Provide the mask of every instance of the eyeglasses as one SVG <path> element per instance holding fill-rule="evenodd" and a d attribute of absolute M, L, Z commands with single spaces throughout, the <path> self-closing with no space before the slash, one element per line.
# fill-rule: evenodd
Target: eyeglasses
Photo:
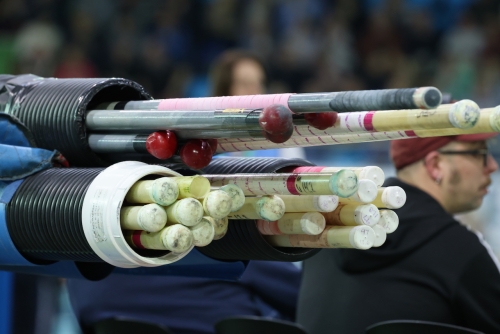
<path fill-rule="evenodd" d="M 488 157 L 490 153 L 489 153 L 488 149 L 479 149 L 475 150 L 471 150 L 455 151 L 451 150 L 443 151 L 437 151 L 441 154 L 448 155 L 471 155 L 475 157 L 477 157 L 482 156 L 483 162 L 483 166 L 486 167 L 488 163 Z"/>

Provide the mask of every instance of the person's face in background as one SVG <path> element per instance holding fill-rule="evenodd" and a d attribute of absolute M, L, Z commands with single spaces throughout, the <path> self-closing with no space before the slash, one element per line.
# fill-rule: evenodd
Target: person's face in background
<path fill-rule="evenodd" d="M 263 69 L 260 64 L 253 60 L 249 59 L 242 59 L 235 64 L 232 71 L 232 81 L 229 92 L 231 96 L 265 94 L 265 74 Z"/>
<path fill-rule="evenodd" d="M 443 161 L 444 172 L 442 186 L 444 197 L 444 203 L 449 213 L 459 213 L 474 210 L 480 207 L 484 197 L 487 193 L 487 189 L 491 182 L 490 174 L 494 172 L 498 169 L 498 165 L 492 156 L 488 155 L 485 166 L 482 155 L 450 155 Z M 460 151 L 469 150 L 486 149 L 487 145 L 485 141 L 479 141 L 475 142 L 454 142 L 449 149 Z"/>

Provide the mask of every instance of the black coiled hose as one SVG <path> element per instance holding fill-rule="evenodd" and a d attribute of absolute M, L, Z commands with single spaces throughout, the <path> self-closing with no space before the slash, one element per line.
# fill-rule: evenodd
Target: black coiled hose
<path fill-rule="evenodd" d="M 7 225 L 11 238 L 19 252 L 27 259 L 35 263 L 43 263 L 43 260 L 53 261 L 64 260 L 71 260 L 87 262 L 104 262 L 95 253 L 87 242 L 82 225 L 82 209 L 84 197 L 89 186 L 96 176 L 103 170 L 102 168 L 78 169 L 53 168 L 28 177 L 19 187 L 6 208 Z"/>
<path fill-rule="evenodd" d="M 276 248 L 270 245 L 259 232 L 254 220 L 236 220 L 230 222 L 227 234 L 219 240 L 214 240 L 208 246 L 197 248 L 202 253 L 217 260 L 263 260 L 295 262 L 304 260 L 316 254 L 319 250 L 306 248 Z M 301 159 L 267 158 L 220 158 L 213 161 L 202 171 L 207 174 L 259 173 L 272 173 L 288 167 L 297 166 L 313 166 L 311 162 Z"/>
<path fill-rule="evenodd" d="M 86 111 L 104 102 L 152 99 L 142 86 L 130 80 L 117 78 L 79 79 L 66 79 L 42 78 L 30 75 L 11 77 L 6 81 L 6 87 L 13 87 L 8 93 L 8 98 L 0 99 L 0 109 L 20 119 L 33 134 L 37 146 L 51 150 L 56 149 L 60 151 L 73 166 L 84 167 L 106 166 L 110 165 L 90 150 L 87 140 L 85 125 Z"/>

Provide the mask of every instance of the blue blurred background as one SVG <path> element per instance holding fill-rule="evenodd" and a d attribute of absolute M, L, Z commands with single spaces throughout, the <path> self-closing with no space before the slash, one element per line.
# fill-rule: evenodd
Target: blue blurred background
<path fill-rule="evenodd" d="M 211 62 L 223 51 L 230 48 L 250 49 L 262 57 L 267 65 L 269 93 L 308 92 L 436 86 L 456 99 L 470 98 L 482 107 L 492 107 L 500 104 L 500 2 L 496 0 L 193 0 L 73 0 L 0 0 L 0 73 L 16 74 L 31 73 L 46 77 L 74 78 L 79 77 L 123 77 L 137 81 L 156 98 L 189 97 L 207 96 L 210 91 L 208 76 Z M 388 159 L 387 142 L 306 148 L 305 157 L 319 165 L 343 166 L 380 165 L 389 176 L 395 174 Z M 500 256 L 500 216 L 496 209 L 500 203 L 498 187 L 500 177 L 494 175 L 494 184 L 481 209 L 460 218 L 484 234 L 496 253 Z M 31 317 L 42 317 L 36 333 L 77 333 L 62 291 L 60 301 L 51 301 L 55 311 L 45 314 L 36 309 Z M 15 326 L 8 322 L 11 305 L 10 274 L 0 272 L 0 334 L 14 333 Z M 499 145 L 492 145 L 495 156 L 500 157 Z"/>

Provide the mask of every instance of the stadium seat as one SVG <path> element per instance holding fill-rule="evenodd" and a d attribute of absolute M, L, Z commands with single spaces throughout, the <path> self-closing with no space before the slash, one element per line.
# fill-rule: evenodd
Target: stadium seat
<path fill-rule="evenodd" d="M 239 317 L 232 317 L 224 319 L 216 323 L 215 328 L 217 334 L 274 334 L 278 333 L 297 334 L 307 334 L 307 332 L 299 325 L 295 323 L 286 321 L 252 316 L 241 316 Z"/>
<path fill-rule="evenodd" d="M 130 319 L 111 318 L 109 319 L 102 320 L 94 324 L 93 329 L 93 334 L 135 334 L 139 333 L 156 334 L 173 334 L 168 328 L 156 324 L 145 322 L 138 321 Z"/>
<path fill-rule="evenodd" d="M 366 334 L 420 334 L 424 333 L 429 334 L 484 334 L 484 333 L 474 330 L 458 326 L 427 321 L 411 320 L 392 320 L 377 323 L 370 326 L 366 329 Z"/>

